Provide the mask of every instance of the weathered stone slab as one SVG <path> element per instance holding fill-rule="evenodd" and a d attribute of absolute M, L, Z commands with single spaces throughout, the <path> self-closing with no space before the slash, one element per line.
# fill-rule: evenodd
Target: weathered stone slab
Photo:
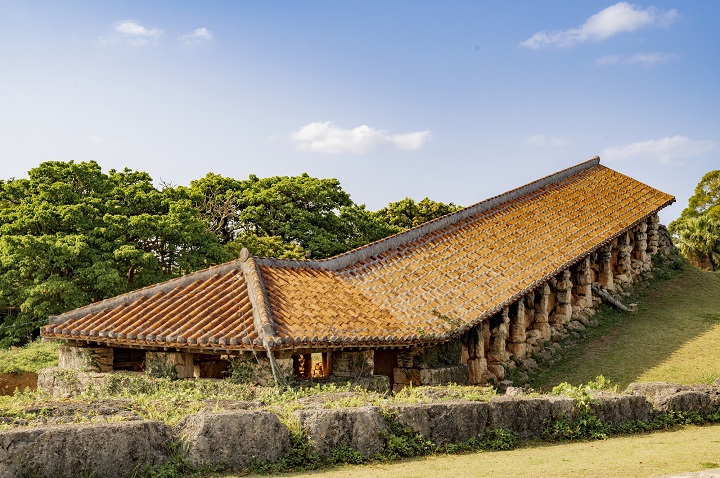
<path fill-rule="evenodd" d="M 388 408 L 398 422 L 405 427 L 415 431 L 439 446 L 441 445 L 465 442 L 473 438 L 482 437 L 485 431 L 490 408 L 488 402 L 468 401 L 444 401 L 444 402 L 403 405 L 394 406 Z"/>
<path fill-rule="evenodd" d="M 161 465 L 168 457 L 167 445 L 171 437 L 170 428 L 160 422 L 146 421 L 134 421 L 105 424 L 81 424 L 36 428 L 23 428 L 0 432 L 0 478 L 10 478 L 18 476 L 53 477 L 99 476 L 112 478 L 129 476 L 137 466 Z"/>
<path fill-rule="evenodd" d="M 176 372 L 178 378 L 194 378 L 194 369 L 193 354 L 177 352 L 147 352 L 146 357 L 146 363 L 149 364 L 155 361 L 159 362 L 168 367 L 172 367 Z"/>
<path fill-rule="evenodd" d="M 354 449 L 366 456 L 371 456 L 381 451 L 385 444 L 382 434 L 387 428 L 380 412 L 379 408 L 369 406 L 353 408 L 304 410 L 294 412 L 300 421 L 304 433 L 321 456 L 329 456 L 334 448 L 344 445 Z"/>
<path fill-rule="evenodd" d="M 633 383 L 628 386 L 628 391 L 635 395 L 644 396 L 653 406 L 658 411 L 711 411 L 720 406 L 720 389 L 711 386 L 701 385 L 683 385 L 661 382 L 649 382 L 647 383 Z"/>
<path fill-rule="evenodd" d="M 548 422 L 565 416 L 572 417 L 574 406 L 574 400 L 563 397 L 519 398 L 513 397 L 496 397 L 489 402 L 488 428 L 502 428 L 515 432 L 522 438 L 532 438 L 539 437 Z"/>
<path fill-rule="evenodd" d="M 393 371 L 393 390 L 396 392 L 407 386 L 420 386 L 420 370 L 416 368 L 395 367 Z"/>
<path fill-rule="evenodd" d="M 368 375 L 372 375 L 374 368 L 373 350 L 364 350 L 362 351 L 354 351 L 332 352 L 332 372 L 335 377 L 352 377 Z"/>
<path fill-rule="evenodd" d="M 594 401 L 591 406 L 594 413 L 601 421 L 611 423 L 615 425 L 634 420 L 647 421 L 651 419 L 653 415 L 653 410 L 652 406 L 643 396 L 637 395 L 625 395 L 611 394 L 603 392 L 597 392 L 593 394 Z"/>
<path fill-rule="evenodd" d="M 420 384 L 430 386 L 437 386 L 450 384 L 467 385 L 469 380 L 468 365 L 456 365 L 458 366 L 453 366 L 437 368 L 421 369 L 419 374 Z"/>
<path fill-rule="evenodd" d="M 59 367 L 66 369 L 74 369 L 89 372 L 107 372 L 113 370 L 113 358 L 114 356 L 113 349 L 108 347 L 79 347 L 61 346 L 59 352 Z"/>
<path fill-rule="evenodd" d="M 69 369 L 65 369 L 58 367 L 50 367 L 39 370 L 38 374 L 37 389 L 49 393 L 52 397 L 65 398 L 75 396 L 85 391 L 89 384 L 91 384 L 98 387 L 107 380 L 108 374 L 95 372 L 82 372 L 78 370 Z"/>
<path fill-rule="evenodd" d="M 263 464 L 278 460 L 290 450 L 290 432 L 273 413 L 259 410 L 240 410 L 218 413 L 201 413 L 187 417 L 174 430 L 176 436 L 181 437 L 183 448 L 187 453 L 189 461 L 194 464 L 209 463 L 224 463 L 231 469 L 239 469 L 246 468 L 254 462 Z"/>

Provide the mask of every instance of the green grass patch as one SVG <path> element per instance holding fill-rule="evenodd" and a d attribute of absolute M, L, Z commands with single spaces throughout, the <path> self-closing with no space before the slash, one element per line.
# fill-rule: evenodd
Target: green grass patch
<path fill-rule="evenodd" d="M 0 373 L 10 373 L 31 372 L 36 373 L 42 368 L 57 366 L 58 362 L 58 355 L 60 346 L 58 342 L 42 342 L 38 340 L 21 347 L 12 347 L 8 349 L 0 350 Z"/>

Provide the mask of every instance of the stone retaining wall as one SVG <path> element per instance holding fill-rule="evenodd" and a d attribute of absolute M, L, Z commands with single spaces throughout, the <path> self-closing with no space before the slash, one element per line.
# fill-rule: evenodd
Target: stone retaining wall
<path fill-rule="evenodd" d="M 224 463 L 231 469 L 243 469 L 254 463 L 267 463 L 280 459 L 291 450 L 291 431 L 272 413 L 254 407 L 250 409 L 191 415 L 173 430 L 160 422 L 144 421 L 23 428 L 0 432 L 0 478 L 27 474 L 40 477 L 67 477 L 85 475 L 114 477 L 129 476 L 136 467 L 162 464 L 168 457 L 170 443 L 180 442 L 191 463 Z M 519 397 L 499 396 L 485 402 L 460 400 L 413 404 L 393 404 L 386 407 L 366 407 L 331 409 L 303 409 L 295 412 L 290 422 L 299 425 L 306 440 L 324 457 L 340 446 L 350 447 L 369 457 L 384 449 L 389 420 L 393 420 L 439 445 L 459 443 L 483 436 L 488 429 L 501 428 L 509 430 L 524 438 L 538 438 L 553 419 L 574 418 L 574 402 L 568 398 L 552 396 L 536 397 Z M 720 386 L 683 386 L 665 383 L 638 383 L 630 386 L 626 394 L 596 393 L 593 405 L 594 412 L 601 420 L 616 424 L 636 420 L 649 420 L 658 413 L 672 411 L 712 412 L 720 407 Z"/>

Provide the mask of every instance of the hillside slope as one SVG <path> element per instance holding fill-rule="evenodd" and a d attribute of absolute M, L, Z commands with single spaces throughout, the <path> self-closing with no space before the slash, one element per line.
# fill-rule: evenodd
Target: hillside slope
<path fill-rule="evenodd" d="M 711 383 L 720 376 L 720 283 L 720 275 L 688 267 L 671 279 L 656 279 L 626 302 L 637 302 L 639 311 L 634 315 L 607 308 L 598 314 L 601 325 L 589 334 L 588 340 L 571 348 L 552 366 L 541 371 L 530 385 L 537 389 L 548 390 L 564 380 L 573 384 L 586 383 L 601 374 L 623 388 L 633 381 L 664 381 L 687 384 L 700 383 Z"/>

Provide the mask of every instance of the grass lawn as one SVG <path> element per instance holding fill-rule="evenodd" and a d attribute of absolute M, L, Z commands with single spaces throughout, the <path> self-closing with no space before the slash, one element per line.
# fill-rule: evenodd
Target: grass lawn
<path fill-rule="evenodd" d="M 561 382 L 566 381 L 576 385 L 590 381 L 600 374 L 620 385 L 621 390 L 633 381 L 665 381 L 684 384 L 711 383 L 720 376 L 720 303 L 720 275 L 689 268 L 670 279 L 655 281 L 631 298 L 639 307 L 638 313 L 632 314 L 606 308 L 597 315 L 602 324 L 590 332 L 588 342 L 567 351 L 562 359 L 539 374 L 530 385 L 545 392 Z"/>
<path fill-rule="evenodd" d="M 56 342 L 42 342 L 38 340 L 30 343 L 23 347 L 12 347 L 8 349 L 0 349 L 0 373 L 10 373 L 31 372 L 36 373 L 42 368 L 58 365 L 58 353 L 60 345 Z"/>
<path fill-rule="evenodd" d="M 440 455 L 401 462 L 337 468 L 318 472 L 288 474 L 282 476 L 324 478 L 334 477 L 393 478 L 415 478 L 447 476 L 455 478 L 489 476 L 496 478 L 513 477 L 541 478 L 590 477 L 647 477 L 720 468 L 720 425 L 700 427 L 688 427 L 681 430 L 629 436 L 599 441 L 544 445 L 500 452 L 484 452 L 460 455 Z"/>

